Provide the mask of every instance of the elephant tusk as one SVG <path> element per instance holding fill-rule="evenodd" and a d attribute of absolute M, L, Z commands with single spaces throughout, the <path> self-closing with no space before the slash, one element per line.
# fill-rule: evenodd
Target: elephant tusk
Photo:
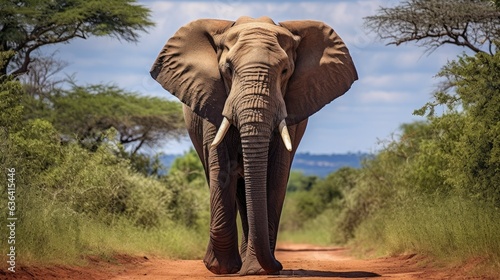
<path fill-rule="evenodd" d="M 287 127 L 285 120 L 284 119 L 280 122 L 279 127 L 279 129 L 281 136 L 286 148 L 288 151 L 292 151 L 292 144 L 291 140 Z"/>
<path fill-rule="evenodd" d="M 211 145 L 211 147 L 215 147 L 219 145 L 222 141 L 230 126 L 229 120 L 225 117 L 224 117 L 222 122 Z"/>

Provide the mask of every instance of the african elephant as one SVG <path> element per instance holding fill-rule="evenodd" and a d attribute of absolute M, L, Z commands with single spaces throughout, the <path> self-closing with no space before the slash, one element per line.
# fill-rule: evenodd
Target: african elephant
<path fill-rule="evenodd" d="M 308 117 L 336 98 L 344 94 L 357 78 L 357 73 L 347 48 L 332 28 L 321 22 L 313 21 L 286 21 L 276 24 L 268 17 L 256 18 L 242 17 L 235 21 L 208 19 L 196 20 L 182 27 L 167 42 L 159 54 L 150 71 L 152 77 L 184 103 L 184 115 L 190 137 L 204 167 L 210 190 L 211 219 L 210 224 L 210 238 L 204 261 L 207 268 L 215 274 L 237 273 L 246 274 L 274 274 L 283 268 L 274 255 L 280 218 L 292 160 L 306 127 Z M 236 222 L 237 210 L 240 214 L 243 232 L 239 251 Z"/>

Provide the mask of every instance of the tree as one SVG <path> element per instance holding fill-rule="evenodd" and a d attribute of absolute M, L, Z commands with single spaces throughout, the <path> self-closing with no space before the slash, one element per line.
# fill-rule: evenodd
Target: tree
<path fill-rule="evenodd" d="M 185 153 L 182 157 L 177 157 L 173 162 L 170 168 L 169 174 L 171 175 L 176 173 L 183 174 L 183 175 L 189 184 L 197 180 L 201 181 L 205 184 L 206 181 L 205 176 L 205 172 L 202 164 L 195 150 L 191 148 L 190 150 Z"/>
<path fill-rule="evenodd" d="M 287 189 L 288 192 L 305 191 L 309 191 L 314 185 L 317 181 L 319 177 L 306 175 L 301 171 L 291 171 L 289 177 L 289 179 Z"/>
<path fill-rule="evenodd" d="M 439 75 L 445 77 L 454 85 L 455 93 L 460 101 L 459 106 L 464 110 L 463 115 L 464 124 L 455 143 L 455 148 L 451 152 L 449 157 L 450 167 L 447 173 L 449 179 L 460 191 L 494 201 L 500 206 L 500 190 L 498 186 L 500 179 L 500 133 L 500 52 L 492 56 L 478 53 L 474 56 L 464 56 L 444 67 Z"/>
<path fill-rule="evenodd" d="M 58 130 L 70 138 L 74 135 L 84 145 L 94 151 L 105 138 L 106 130 L 113 128 L 117 130 L 120 143 L 129 147 L 131 156 L 135 154 L 144 146 L 155 147 L 167 138 L 176 139 L 186 134 L 182 114 L 182 109 L 180 103 L 155 97 L 140 96 L 135 93 L 127 92 L 114 86 L 94 85 L 84 87 L 74 85 L 72 89 L 63 91 L 59 95 L 52 98 L 52 114 L 49 118 Z"/>
<path fill-rule="evenodd" d="M 413 184 L 422 191 L 436 193 L 448 193 L 454 191 L 466 197 L 477 197 L 500 204 L 500 192 L 497 185 L 500 180 L 500 89 L 500 54 L 498 50 L 500 35 L 500 1 L 482 0 L 408 0 L 393 8 L 380 8 L 378 15 L 365 18 L 367 26 L 391 44 L 399 45 L 408 42 L 416 42 L 430 51 L 445 44 L 451 44 L 465 47 L 473 51 L 474 55 L 464 55 L 444 66 L 438 76 L 445 78 L 446 87 L 434 93 L 434 100 L 414 112 L 420 116 L 428 112 L 429 125 L 422 126 L 404 127 L 405 131 L 414 134 L 418 137 L 410 141 L 403 138 L 401 142 L 394 145 L 414 155 L 405 161 L 411 166 L 405 174 L 406 184 Z M 448 109 L 440 116 L 434 116 L 435 106 L 444 106 Z"/>
<path fill-rule="evenodd" d="M 72 77 L 66 78 L 57 78 L 56 75 L 64 69 L 69 63 L 56 58 L 54 53 L 51 56 L 39 57 L 30 64 L 30 71 L 19 77 L 28 96 L 41 102 L 50 102 L 50 97 L 59 90 L 62 85 L 66 82 L 71 81 Z"/>
<path fill-rule="evenodd" d="M 111 36 L 131 42 L 137 42 L 140 31 L 145 32 L 147 28 L 155 25 L 149 19 L 150 11 L 142 6 L 136 4 L 135 0 L 111 0 L 107 1 L 93 0 L 22 0 L 18 1 L 8 0 L 0 0 L 0 8 L 2 15 L 0 19 L 0 51 L 14 51 L 8 59 L 8 63 L 0 69 L 0 75 L 12 74 L 17 75 L 27 72 L 33 59 L 32 55 L 34 51 L 45 45 L 67 42 L 75 38 L 81 38 L 85 39 L 90 36 Z"/>
<path fill-rule="evenodd" d="M 23 90 L 20 84 L 16 81 L 8 77 L 0 77 L 0 136 L 4 135 L 5 136 L 7 135 L 10 129 L 19 127 L 21 124 L 23 110 L 23 106 L 21 106 L 21 98 Z M 6 52 L 0 52 L 0 67 L 6 62 L 6 58 L 11 55 Z"/>
<path fill-rule="evenodd" d="M 381 7 L 376 15 L 365 17 L 365 24 L 369 30 L 373 31 L 382 39 L 388 41 L 388 45 L 398 45 L 410 42 L 414 42 L 431 52 L 442 45 L 449 44 L 465 47 L 476 53 L 483 52 L 491 54 L 495 52 L 495 41 L 500 40 L 500 11 L 493 1 L 487 0 L 406 0 L 397 6 L 389 8 Z M 497 6 L 500 1 L 496 1 Z"/>

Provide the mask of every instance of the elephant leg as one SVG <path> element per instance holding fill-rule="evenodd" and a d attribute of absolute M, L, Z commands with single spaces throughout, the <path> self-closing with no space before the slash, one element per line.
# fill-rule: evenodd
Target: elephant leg
<path fill-rule="evenodd" d="M 208 152 L 210 197 L 211 218 L 210 225 L 210 237 L 209 242 L 204 260 L 206 267 L 212 272 L 216 274 L 229 274 L 238 272 L 242 264 L 238 248 L 238 239 L 236 221 L 237 210 L 236 201 L 236 188 L 238 175 L 236 171 L 237 169 L 235 160 L 231 160 L 230 153 L 226 145 L 220 145 L 216 148 L 211 148 L 207 145 L 205 152 Z"/>
<path fill-rule="evenodd" d="M 307 119 L 296 125 L 288 127 L 292 142 L 294 146 L 292 152 L 286 150 L 277 132 L 270 144 L 270 153 L 268 166 L 270 171 L 268 174 L 268 214 L 270 242 L 271 250 L 273 254 L 276 248 L 278 231 L 279 231 L 279 224 L 285 198 L 291 166 L 295 153 L 301 140 L 307 126 Z"/>
<path fill-rule="evenodd" d="M 235 145 L 230 140 L 232 135 L 238 137 L 237 132 L 228 132 L 228 141 L 220 145 L 215 149 L 211 149 L 210 146 L 216 133 L 216 129 L 212 124 L 193 113 L 189 107 L 183 106 L 184 117 L 190 138 L 203 164 L 210 191 L 210 208 L 211 213 L 210 230 L 210 236 L 204 261 L 207 268 L 212 272 L 216 274 L 226 274 L 238 272 L 241 266 L 241 259 L 238 252 L 238 244 L 236 224 L 236 203 L 235 198 L 237 174 L 237 161 L 231 159 L 231 155 L 235 154 Z"/>
<path fill-rule="evenodd" d="M 268 216 L 269 230 L 270 248 L 273 255 L 276 248 L 280 218 L 284 202 L 286 192 L 292 157 L 291 153 L 283 147 L 283 143 L 279 137 L 275 137 L 275 140 L 270 143 L 273 151 L 270 155 L 268 164 L 270 172 L 268 174 L 268 187 L 267 191 L 268 201 Z"/>
<path fill-rule="evenodd" d="M 240 250 L 240 255 L 243 263 L 245 259 L 248 243 L 248 234 L 249 230 L 247 212 L 245 193 L 245 189 L 244 178 L 239 178 L 237 185 L 237 203 L 241 221 L 242 229 L 241 241 Z"/>

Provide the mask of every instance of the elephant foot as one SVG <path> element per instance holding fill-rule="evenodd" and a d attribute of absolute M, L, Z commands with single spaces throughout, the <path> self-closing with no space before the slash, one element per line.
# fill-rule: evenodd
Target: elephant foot
<path fill-rule="evenodd" d="M 232 254 L 217 253 L 212 250 L 208 250 L 203 261 L 208 270 L 215 274 L 233 274 L 238 273 L 242 265 L 241 259 L 238 253 Z"/>
<path fill-rule="evenodd" d="M 261 266 L 255 257 L 251 257 L 251 258 L 247 257 L 243 263 L 243 264 L 239 273 L 241 275 L 278 275 L 281 269 L 276 271 L 268 272 L 265 271 Z M 279 263 L 279 267 L 282 268 L 282 267 L 281 263 L 277 262 Z"/>

